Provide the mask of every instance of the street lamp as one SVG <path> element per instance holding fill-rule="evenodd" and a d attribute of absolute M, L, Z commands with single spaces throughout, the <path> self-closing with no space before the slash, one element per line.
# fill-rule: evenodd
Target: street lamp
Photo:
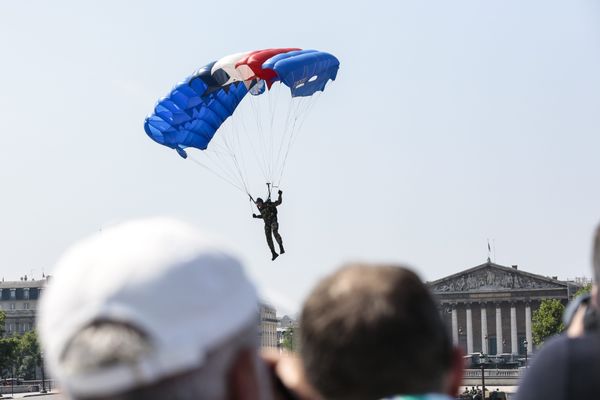
<path fill-rule="evenodd" d="M 525 366 L 527 369 L 527 361 L 528 353 L 528 341 L 525 339 L 523 343 L 524 344 L 525 358 Z"/>
<path fill-rule="evenodd" d="M 482 386 L 482 398 L 485 398 L 485 371 L 485 363 L 483 362 L 480 363 L 481 368 Z"/>
<path fill-rule="evenodd" d="M 41 371 L 42 375 L 42 391 L 41 389 L 40 393 L 47 393 L 45 386 L 45 374 L 44 365 L 43 352 L 40 352 Z"/>

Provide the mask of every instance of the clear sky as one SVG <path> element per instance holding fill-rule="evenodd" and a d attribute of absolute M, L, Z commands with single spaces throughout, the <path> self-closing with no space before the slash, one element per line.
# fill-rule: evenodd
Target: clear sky
<path fill-rule="evenodd" d="M 286 311 L 295 311 L 315 281 L 344 262 L 355 260 L 408 263 L 429 281 L 485 262 L 488 237 L 495 246 L 495 261 L 504 265 L 518 264 L 525 271 L 562 278 L 589 275 L 591 234 L 600 217 L 600 4 L 596 0 L 410 1 L 287 2 L 105 1 L 0 1 L 0 107 L 2 144 L 0 148 L 0 275 L 8 279 L 51 272 L 56 259 L 70 243 L 113 222 L 161 213 L 186 219 L 229 240 L 239 250 L 251 274 L 267 298 Z M 284 203 L 280 210 L 280 229 L 287 247 L 287 254 L 271 263 L 260 220 L 252 220 L 247 199 L 222 181 L 149 139 L 143 131 L 143 119 L 172 85 L 209 61 L 231 53 L 270 47 L 315 48 L 333 53 L 342 61 L 337 81 L 330 83 L 306 122 L 287 165 Z"/>

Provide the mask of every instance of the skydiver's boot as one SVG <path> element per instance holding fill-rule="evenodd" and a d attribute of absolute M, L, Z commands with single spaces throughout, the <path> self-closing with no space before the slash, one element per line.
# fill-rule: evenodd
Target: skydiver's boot
<path fill-rule="evenodd" d="M 265 224 L 265 231 L 267 243 L 270 250 L 272 254 L 272 261 L 276 259 L 278 255 L 275 251 L 271 233 L 271 227 L 269 224 Z"/>

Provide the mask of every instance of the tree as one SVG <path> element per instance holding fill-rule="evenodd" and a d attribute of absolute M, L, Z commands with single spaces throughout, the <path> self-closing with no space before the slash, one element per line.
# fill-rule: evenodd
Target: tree
<path fill-rule="evenodd" d="M 588 284 L 584 286 L 577 290 L 574 296 L 575 297 L 588 293 L 590 293 L 592 288 L 592 283 L 588 283 Z"/>
<path fill-rule="evenodd" d="M 5 330 L 5 323 L 6 315 L 4 311 L 2 310 L 0 310 L 0 337 L 4 334 Z"/>
<path fill-rule="evenodd" d="M 565 307 L 559 299 L 546 299 L 541 302 L 540 308 L 533 313 L 532 322 L 533 343 L 540 346 L 546 339 L 563 331 L 565 328 L 562 322 L 562 317 Z"/>
<path fill-rule="evenodd" d="M 299 338 L 296 336 L 298 332 L 296 328 L 291 327 L 286 330 L 282 332 L 282 342 L 281 344 L 283 348 L 289 351 L 294 352 L 296 349 Z"/>
<path fill-rule="evenodd" d="M 15 337 L 11 337 L 7 338 L 0 338 L 0 374 L 2 378 L 11 377 L 13 368 L 16 364 L 19 343 L 19 339 Z"/>
<path fill-rule="evenodd" d="M 19 340 L 17 352 L 18 372 L 18 376 L 27 379 L 36 379 L 36 370 L 41 364 L 41 353 L 40 346 L 38 342 L 36 331 L 29 331 L 22 335 L 18 340 Z"/>

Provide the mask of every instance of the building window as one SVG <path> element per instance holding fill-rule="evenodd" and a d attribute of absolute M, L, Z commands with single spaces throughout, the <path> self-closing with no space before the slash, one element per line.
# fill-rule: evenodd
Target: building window
<path fill-rule="evenodd" d="M 24 299 L 27 300 L 29 299 L 29 288 L 24 288 L 24 293 L 23 291 Z"/>
<path fill-rule="evenodd" d="M 29 310 L 30 309 L 30 305 L 29 303 L 25 303 L 24 302 L 23 307 L 25 310 Z"/>
<path fill-rule="evenodd" d="M 16 298 L 16 289 L 10 289 L 10 298 L 11 300 L 15 300 Z"/>
<path fill-rule="evenodd" d="M 16 309 L 15 304 L 16 303 L 11 303 L 10 305 L 10 309 L 13 310 L 15 310 Z"/>

